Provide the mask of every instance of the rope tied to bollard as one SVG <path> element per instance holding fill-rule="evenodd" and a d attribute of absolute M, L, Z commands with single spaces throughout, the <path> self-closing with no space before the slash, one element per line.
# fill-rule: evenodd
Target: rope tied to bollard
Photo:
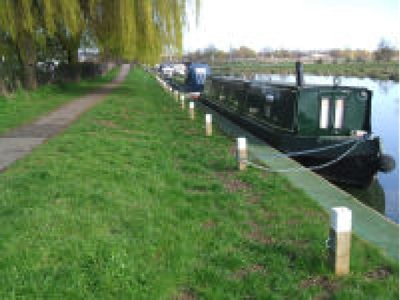
<path fill-rule="evenodd" d="M 356 138 L 344 141 L 345 142 L 337 143 L 335 144 L 317 148 L 304 150 L 300 151 L 296 151 L 271 155 L 266 158 L 271 159 L 286 157 L 291 157 L 300 156 L 306 154 L 322 152 L 333 149 L 348 145 L 348 144 L 355 143 L 360 141 L 362 142 L 367 140 L 370 136 L 371 135 L 366 135 L 360 138 Z"/>
<path fill-rule="evenodd" d="M 300 172 L 309 170 L 313 171 L 314 170 L 319 170 L 330 166 L 333 165 L 346 157 L 357 148 L 358 144 L 359 145 L 366 140 L 364 139 L 358 139 L 352 146 L 339 156 L 336 158 L 323 164 L 317 166 L 313 166 L 307 167 L 303 166 L 295 168 L 281 169 L 272 169 L 269 167 L 254 163 L 248 159 L 246 159 L 238 160 L 242 163 L 250 165 L 249 166 L 269 172 L 279 173 L 292 172 Z"/>

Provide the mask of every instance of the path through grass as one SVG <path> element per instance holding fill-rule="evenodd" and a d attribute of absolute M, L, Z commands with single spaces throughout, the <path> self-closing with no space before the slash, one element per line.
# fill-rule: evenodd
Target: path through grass
<path fill-rule="evenodd" d="M 1 134 L 11 129 L 28 123 L 32 121 L 36 118 L 58 107 L 68 101 L 75 99 L 88 93 L 95 88 L 111 81 L 117 74 L 119 68 L 115 68 L 103 76 L 99 76 L 95 78 L 83 80 L 78 83 L 52 84 L 41 86 L 35 91 L 28 92 L 22 89 L 13 94 L 8 97 L 0 96 L 0 134 Z"/>

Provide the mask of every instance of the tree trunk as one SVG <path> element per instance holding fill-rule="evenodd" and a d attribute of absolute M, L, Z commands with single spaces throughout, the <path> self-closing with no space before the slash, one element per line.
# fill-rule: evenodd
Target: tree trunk
<path fill-rule="evenodd" d="M 81 76 L 80 75 L 78 54 L 78 50 L 80 46 L 80 43 L 82 35 L 82 31 L 77 33 L 76 36 L 71 36 L 64 32 L 61 31 L 56 34 L 61 44 L 63 49 L 66 51 L 67 55 L 68 67 L 67 66 L 68 73 L 67 71 L 67 76 L 69 80 L 79 81 Z"/>
<path fill-rule="evenodd" d="M 18 41 L 18 46 L 19 56 L 21 59 L 21 63 L 23 68 L 24 84 L 25 88 L 29 90 L 33 90 L 37 88 L 36 63 L 37 58 L 36 53 L 35 45 L 31 35 L 28 33 L 24 32 L 20 34 Z"/>
<path fill-rule="evenodd" d="M 71 38 L 67 47 L 68 63 L 72 71 L 72 80 L 76 82 L 80 81 L 81 79 L 81 72 L 79 62 L 78 51 L 80 44 L 80 34 L 79 37 L 75 38 Z"/>
<path fill-rule="evenodd" d="M 8 96 L 8 93 L 4 82 L 2 78 L 0 78 L 0 96 Z"/>
<path fill-rule="evenodd" d="M 37 86 L 36 69 L 34 64 L 30 62 L 29 62 L 23 65 L 24 81 L 24 87 L 29 90 L 34 90 L 38 87 Z"/>

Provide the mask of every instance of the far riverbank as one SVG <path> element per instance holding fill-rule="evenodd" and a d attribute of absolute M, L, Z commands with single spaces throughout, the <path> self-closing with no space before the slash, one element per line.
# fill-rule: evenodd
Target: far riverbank
<path fill-rule="evenodd" d="M 392 62 L 361 62 L 339 63 L 312 63 L 304 65 L 304 69 L 307 74 L 330 76 L 351 76 L 363 78 L 366 77 L 383 80 L 391 80 L 399 82 L 399 64 L 397 60 Z M 268 64 L 257 62 L 230 62 L 226 63 L 213 64 L 212 69 L 215 74 L 228 74 L 232 73 L 237 74 L 261 73 L 278 74 L 294 74 L 295 69 L 294 62 L 288 62 L 276 64 Z"/>

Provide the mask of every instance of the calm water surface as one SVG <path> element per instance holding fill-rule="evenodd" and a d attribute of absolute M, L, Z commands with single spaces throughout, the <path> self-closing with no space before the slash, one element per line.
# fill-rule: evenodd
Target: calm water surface
<path fill-rule="evenodd" d="M 383 145 L 383 152 L 392 156 L 396 162 L 396 168 L 391 173 L 385 174 L 380 172 L 376 181 L 367 189 L 362 190 L 358 189 L 346 189 L 362 201 L 381 212 L 397 223 L 399 223 L 399 124 L 399 83 L 392 81 L 383 81 L 366 78 L 340 77 L 342 85 L 356 86 L 365 87 L 373 91 L 372 108 L 372 132 L 380 137 Z M 295 82 L 295 77 L 292 75 L 271 75 L 257 74 L 254 78 L 263 80 L 270 79 L 274 81 Z M 324 84 L 333 84 L 333 77 L 329 76 L 323 76 L 305 75 L 305 83 Z"/>

